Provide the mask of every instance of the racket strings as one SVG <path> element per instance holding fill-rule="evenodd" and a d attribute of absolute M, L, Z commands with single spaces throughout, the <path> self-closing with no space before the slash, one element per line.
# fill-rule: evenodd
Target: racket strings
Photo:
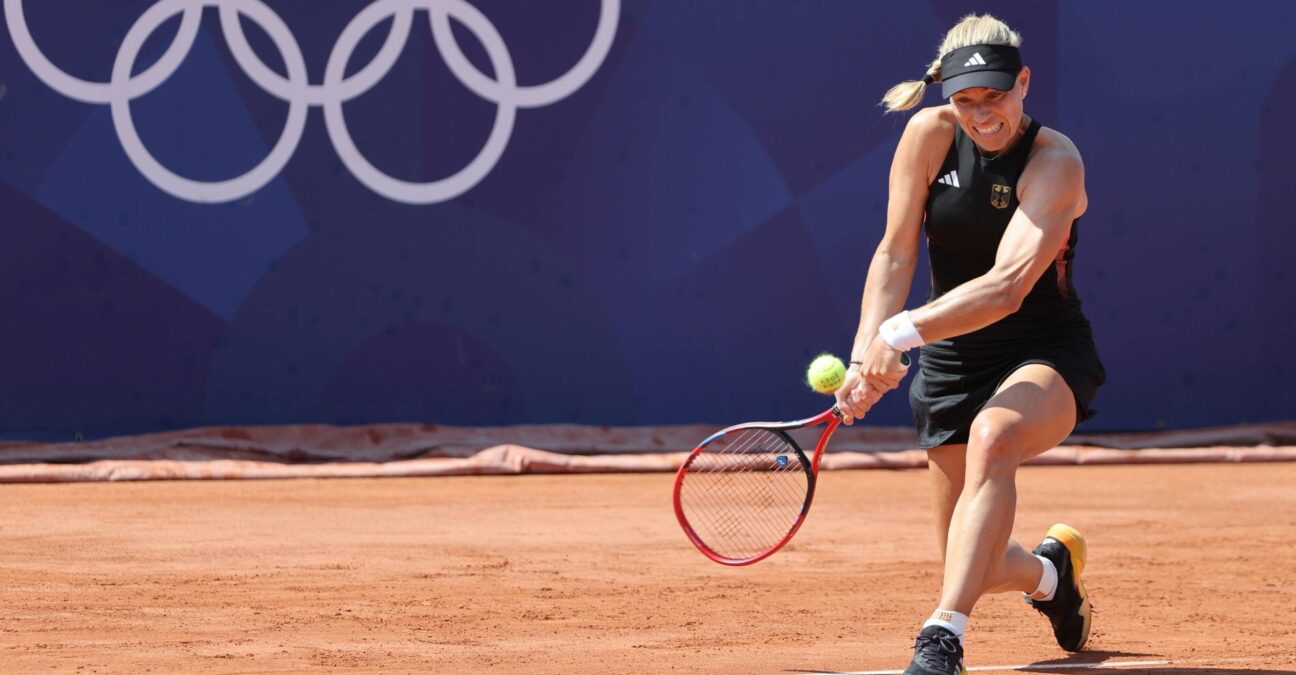
<path fill-rule="evenodd" d="M 680 502 L 690 526 L 701 541 L 717 555 L 734 560 L 748 559 L 767 552 L 785 539 L 801 517 L 809 491 L 809 475 L 801 454 L 783 435 L 764 429 L 749 429 L 713 441 L 695 456 L 687 468 L 681 485 Z"/>

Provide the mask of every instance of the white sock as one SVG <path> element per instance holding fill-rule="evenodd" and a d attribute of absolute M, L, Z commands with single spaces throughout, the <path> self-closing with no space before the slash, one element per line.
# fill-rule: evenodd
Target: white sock
<path fill-rule="evenodd" d="M 927 621 L 925 621 L 922 627 L 925 628 L 933 625 L 942 627 L 954 633 L 962 644 L 969 620 L 968 616 L 964 614 L 950 610 L 937 609 Z"/>
<path fill-rule="evenodd" d="M 1027 596 L 1033 599 L 1043 601 L 1050 601 L 1054 599 L 1058 583 L 1058 574 L 1055 566 L 1050 559 L 1037 555 L 1035 557 L 1041 561 L 1043 568 L 1042 575 L 1037 589 L 1032 593 Z"/>

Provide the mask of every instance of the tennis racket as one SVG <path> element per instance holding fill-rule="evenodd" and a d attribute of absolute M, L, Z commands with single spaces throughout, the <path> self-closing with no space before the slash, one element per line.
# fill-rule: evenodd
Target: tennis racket
<path fill-rule="evenodd" d="M 793 537 L 805 519 L 814 495 L 820 459 L 833 433 L 843 421 L 837 405 L 813 417 L 789 422 L 752 422 L 729 427 L 710 436 L 694 449 L 677 473 L 673 498 L 676 516 L 686 535 L 705 556 L 718 563 L 735 566 L 750 565 L 775 553 Z M 824 425 L 811 455 L 806 454 L 789 432 Z M 908 365 L 907 353 L 901 360 Z"/>

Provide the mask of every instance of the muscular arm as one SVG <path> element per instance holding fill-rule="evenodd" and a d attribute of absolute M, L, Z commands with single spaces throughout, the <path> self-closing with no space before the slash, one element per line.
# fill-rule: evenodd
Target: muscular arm
<path fill-rule="evenodd" d="M 881 323 L 903 307 L 912 283 L 930 183 L 941 164 L 953 136 L 953 124 L 934 108 L 920 111 L 911 118 L 899 143 L 890 172 L 886 229 L 870 264 L 861 305 L 860 321 L 851 351 L 851 361 L 867 361 L 870 347 Z M 843 384 L 836 393 L 837 402 L 847 424 L 864 414 L 875 400 L 889 388 L 871 387 L 865 383 L 863 373 L 870 369 L 866 366 L 849 368 Z M 901 368 L 896 356 L 895 368 Z"/>
<path fill-rule="evenodd" d="M 1077 153 L 1069 144 L 1055 143 L 1050 147 L 1037 151 L 1019 181 L 1020 205 L 1010 221 L 998 248 L 994 267 L 985 274 L 958 286 L 931 303 L 910 311 L 910 317 L 925 341 L 929 342 L 968 333 L 991 324 L 1018 310 L 1024 299 L 1068 239 L 1071 223 L 1084 209 L 1083 166 Z"/>
<path fill-rule="evenodd" d="M 889 195 L 885 233 L 873 256 L 868 272 L 861 305 L 860 320 L 851 352 L 851 361 L 861 361 L 880 324 L 903 307 L 912 283 L 930 181 L 943 158 L 941 138 L 943 132 L 946 146 L 953 129 L 941 130 L 942 122 L 934 109 L 928 109 L 915 114 L 906 127 L 894 156 L 889 178 Z"/>

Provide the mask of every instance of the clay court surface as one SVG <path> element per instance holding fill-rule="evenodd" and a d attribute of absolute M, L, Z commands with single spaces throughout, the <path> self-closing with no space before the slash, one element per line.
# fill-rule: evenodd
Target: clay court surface
<path fill-rule="evenodd" d="M 923 471 L 827 471 L 810 518 L 788 549 L 750 568 L 728 569 L 704 559 L 681 534 L 670 508 L 670 474 L 268 481 L 103 483 L 0 486 L 0 670 L 7 672 L 476 672 L 714 672 L 759 673 L 889 670 L 905 666 L 914 632 L 935 603 L 940 574 Z M 1065 520 L 1086 532 L 1092 553 L 1086 576 L 1097 610 L 1090 651 L 1071 657 L 1053 646 L 1046 622 L 1013 594 L 985 598 L 975 612 L 968 647 L 969 667 L 1022 666 L 1037 672 L 1076 672 L 1059 666 L 1138 662 L 1121 670 L 1177 673 L 1296 672 L 1296 463 L 1023 468 L 1020 473 L 1017 536 L 1030 546 L 1054 520 Z"/>

